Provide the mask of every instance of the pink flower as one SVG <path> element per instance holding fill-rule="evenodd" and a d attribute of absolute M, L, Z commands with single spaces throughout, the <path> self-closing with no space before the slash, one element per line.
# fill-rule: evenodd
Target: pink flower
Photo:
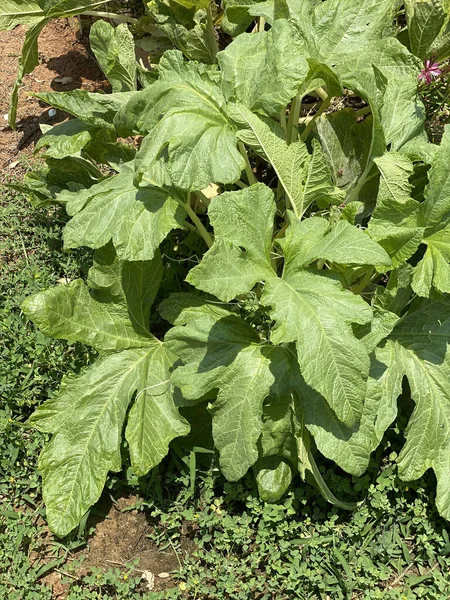
<path fill-rule="evenodd" d="M 439 67 L 439 63 L 432 62 L 431 58 L 424 61 L 424 67 L 418 76 L 419 80 L 426 83 L 428 85 L 430 85 L 434 79 L 438 78 L 442 73 L 442 71 Z"/>

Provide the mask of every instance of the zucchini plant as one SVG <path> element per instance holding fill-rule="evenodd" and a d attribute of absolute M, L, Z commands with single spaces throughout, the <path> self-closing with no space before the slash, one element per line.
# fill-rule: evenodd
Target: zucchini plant
<path fill-rule="evenodd" d="M 36 204 L 63 203 L 70 218 L 64 230 L 64 248 L 91 247 L 95 252 L 88 279 L 72 281 L 26 299 L 22 309 L 46 335 L 90 345 L 98 351 L 97 361 L 63 380 L 59 393 L 33 413 L 30 424 L 51 435 L 39 462 L 50 528 L 61 537 L 71 531 L 101 494 L 108 472 L 120 470 L 124 448 L 136 475 L 143 476 L 164 458 L 173 439 L 205 435 L 210 427 L 221 470 L 228 481 L 237 481 L 253 468 L 262 499 L 277 501 L 296 478 L 312 480 L 326 499 L 344 508 L 353 508 L 327 487 L 314 458 L 319 452 L 352 475 L 361 476 L 385 432 L 396 419 L 399 403 L 413 404 L 397 469 L 402 480 L 414 480 L 431 467 L 437 476 L 437 508 L 443 516 L 450 519 L 450 128 L 446 129 L 439 146 L 428 141 L 419 87 L 442 75 L 450 49 L 449 1 L 379 0 L 226 0 L 219 6 L 207 0 L 151 0 L 139 18 L 118 14 L 114 23 L 98 19 L 90 32 L 91 48 L 111 85 L 111 93 L 67 92 L 34 94 L 42 101 L 75 117 L 46 130 L 37 145 L 46 163 L 15 186 Z M 0 26 L 30 23 L 18 80 L 35 65 L 38 31 L 50 18 L 99 11 L 100 2 L 73 0 L 8 0 L 0 10 Z M 135 61 L 135 45 L 146 52 L 148 61 Z M 18 85 L 14 90 L 10 120 L 14 124 Z"/>

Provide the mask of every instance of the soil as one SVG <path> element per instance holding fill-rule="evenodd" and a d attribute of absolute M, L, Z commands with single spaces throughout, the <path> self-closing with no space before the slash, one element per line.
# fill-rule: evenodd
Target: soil
<path fill-rule="evenodd" d="M 22 25 L 10 31 L 0 31 L 0 175 L 13 174 L 20 177 L 23 167 L 23 159 L 18 162 L 19 156 L 32 156 L 34 145 L 41 135 L 39 124 L 53 125 L 66 119 L 68 115 L 60 111 L 52 118 L 48 115 L 49 107 L 40 101 L 28 95 L 29 92 L 59 91 L 69 91 L 75 89 L 84 89 L 88 91 L 108 90 L 109 86 L 89 49 L 86 26 L 81 34 L 78 19 L 61 19 L 49 23 L 43 30 L 39 38 L 39 57 L 40 63 L 32 73 L 24 78 L 19 98 L 16 132 L 9 128 L 4 117 L 8 112 L 10 95 L 16 78 L 19 58 L 26 30 Z M 57 80 L 62 78 L 71 78 L 65 85 Z"/>
<path fill-rule="evenodd" d="M 131 577 L 141 576 L 140 592 L 144 593 L 150 591 L 160 591 L 174 587 L 176 582 L 170 573 L 179 569 L 186 555 L 193 550 L 194 542 L 190 539 L 183 536 L 180 552 L 171 546 L 162 551 L 148 537 L 153 527 L 147 520 L 145 513 L 133 508 L 138 501 L 138 496 L 120 497 L 113 505 L 106 497 L 96 505 L 96 512 L 105 514 L 105 517 L 90 517 L 86 526 L 94 531 L 88 540 L 86 549 L 76 553 L 71 559 L 81 562 L 81 567 L 69 575 L 77 580 L 91 573 L 94 567 L 105 572 L 111 569 L 116 569 L 127 574 L 127 565 L 136 559 L 140 559 Z M 62 582 L 67 566 L 50 573 L 42 582 L 52 588 L 53 600 L 62 600 L 66 598 L 69 586 Z"/>

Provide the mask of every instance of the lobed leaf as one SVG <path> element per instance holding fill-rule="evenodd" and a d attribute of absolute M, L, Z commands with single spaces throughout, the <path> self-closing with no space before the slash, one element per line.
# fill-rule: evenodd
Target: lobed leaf
<path fill-rule="evenodd" d="M 423 0 L 419 1 L 415 0 L 405 0 L 405 9 L 408 28 L 409 44 L 412 53 L 419 57 L 420 59 L 424 59 L 432 54 L 430 51 L 444 24 L 445 18 L 444 6 L 440 0 Z"/>
<path fill-rule="evenodd" d="M 283 19 L 275 22 L 270 30 L 254 34 L 244 33 L 238 37 L 223 51 L 218 54 L 218 59 L 221 70 L 222 88 L 227 99 L 234 98 L 252 110 L 261 110 L 270 116 L 278 114 L 296 94 L 308 74 L 309 66 L 303 55 L 304 45 L 294 26 L 287 20 Z"/>
<path fill-rule="evenodd" d="M 222 183 L 232 183 L 238 180 L 244 167 L 244 161 L 238 150 L 235 130 L 224 110 L 225 100 L 219 88 L 206 76 L 177 60 L 171 62 L 173 69 L 164 74 L 161 80 L 134 95 L 117 116 L 116 125 L 120 135 L 124 136 L 134 133 L 147 134 L 137 155 L 138 176 L 143 179 L 154 173 L 154 167 L 161 159 L 161 154 L 166 153 L 165 163 L 173 185 L 185 190 L 200 190 L 208 186 L 211 182 Z"/>
<path fill-rule="evenodd" d="M 261 415 L 263 402 L 276 378 L 276 365 L 272 364 L 279 354 L 278 349 L 261 346 L 259 336 L 255 330 L 233 313 L 206 301 L 203 305 L 182 310 L 176 320 L 176 326 L 166 334 L 166 343 L 181 359 L 185 365 L 177 367 L 172 378 L 174 385 L 179 386 L 185 398 L 196 401 L 212 389 L 219 389 L 217 398 L 212 406 L 214 442 L 220 453 L 220 465 L 225 476 L 232 481 L 242 477 L 258 458 L 257 442 L 261 433 L 262 425 Z M 162 303 L 160 309 L 163 317 L 173 297 Z"/>
<path fill-rule="evenodd" d="M 44 404 L 32 415 L 30 422 L 40 430 L 54 434 L 42 453 L 39 462 L 49 525 L 58 536 L 65 536 L 76 526 L 88 508 L 99 499 L 109 470 L 119 471 L 121 467 L 121 438 L 128 408 L 132 402 L 126 432 L 133 470 L 142 476 L 167 454 L 170 441 L 175 437 L 188 434 L 189 425 L 179 414 L 174 402 L 169 373 L 175 358 L 148 330 L 149 312 L 161 280 L 161 264 L 159 256 L 150 262 L 121 263 L 110 245 L 96 254 L 96 263 L 90 274 L 91 296 L 84 283 L 79 280 L 36 295 L 26 300 L 22 308 L 48 335 L 92 345 L 102 352 L 97 361 L 78 374 L 64 379 L 59 394 Z"/>
<path fill-rule="evenodd" d="M 65 194 L 67 212 L 74 215 L 64 229 L 64 243 L 67 248 L 86 246 L 93 248 L 100 248 L 112 240 L 119 256 L 124 260 L 136 261 L 151 260 L 160 244 L 172 229 L 182 226 L 185 215 L 184 210 L 177 199 L 177 191 L 154 186 L 137 189 L 133 182 L 135 174 L 131 167 L 125 166 L 121 172 L 81 193 Z"/>
<path fill-rule="evenodd" d="M 216 296 L 226 302 L 251 290 L 258 281 L 275 276 L 270 264 L 270 254 L 272 243 L 272 231 L 275 212 L 275 204 L 272 191 L 261 183 L 240 191 L 224 193 L 213 199 L 207 211 L 215 232 L 215 244 L 205 255 L 201 263 L 189 272 L 187 281 L 199 289 Z"/>
<path fill-rule="evenodd" d="M 133 36 L 126 25 L 122 23 L 114 29 L 110 24 L 105 21 L 98 21 L 91 26 L 89 39 L 91 48 L 102 70 L 110 82 L 113 92 L 126 92 L 136 90 L 137 84 L 137 64 L 135 54 L 135 45 Z"/>

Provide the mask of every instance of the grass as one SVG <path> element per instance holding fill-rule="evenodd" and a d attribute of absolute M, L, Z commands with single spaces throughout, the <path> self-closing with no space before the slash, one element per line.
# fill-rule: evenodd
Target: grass
<path fill-rule="evenodd" d="M 59 208 L 32 209 L 21 195 L 6 191 L 0 202 L 0 427 L 0 600 L 51 600 L 52 592 L 44 578 L 56 568 L 62 575 L 69 600 L 138 600 L 188 599 L 193 600 L 289 600 L 293 598 L 329 600 L 417 599 L 442 600 L 450 598 L 450 525 L 438 517 L 434 504 L 435 481 L 431 473 L 408 486 L 398 480 L 393 463 L 403 441 L 396 424 L 391 428 L 365 476 L 354 480 L 323 459 L 320 465 L 326 480 L 338 496 L 346 500 L 363 500 L 359 509 L 352 513 L 343 512 L 324 502 L 309 485 L 300 483 L 278 504 L 265 504 L 258 499 L 252 475 L 233 485 L 221 479 L 211 455 L 199 455 L 195 473 L 189 456 L 176 445 L 170 456 L 148 478 L 136 479 L 126 467 L 122 473 L 109 477 L 108 492 L 116 497 L 130 492 L 140 497 L 136 508 L 145 512 L 152 526 L 150 538 L 162 547 L 170 545 L 179 555 L 181 568 L 173 574 L 178 585 L 167 592 L 142 592 L 141 576 L 135 564 L 107 570 L 94 569 L 80 577 L 74 553 L 87 545 L 85 527 L 65 540 L 57 540 L 47 531 L 36 462 L 44 437 L 24 425 L 33 408 L 54 394 L 64 373 L 78 370 L 93 358 L 90 349 L 47 338 L 26 321 L 19 308 L 24 296 L 86 274 L 90 259 L 90 252 L 63 253 L 61 245 L 61 230 L 66 218 Z M 450 120 L 448 79 L 423 91 L 432 138 L 438 140 L 444 123 Z M 191 538 L 192 553 L 185 559 L 182 550 L 185 538 Z"/>

